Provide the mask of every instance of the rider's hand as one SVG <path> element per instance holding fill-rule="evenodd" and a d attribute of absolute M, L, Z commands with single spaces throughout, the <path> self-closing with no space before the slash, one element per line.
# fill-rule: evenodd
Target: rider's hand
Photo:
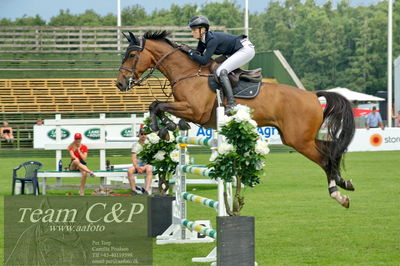
<path fill-rule="evenodd" d="M 188 54 L 193 50 L 187 45 L 185 44 L 182 44 L 179 48 L 180 50 Z"/>

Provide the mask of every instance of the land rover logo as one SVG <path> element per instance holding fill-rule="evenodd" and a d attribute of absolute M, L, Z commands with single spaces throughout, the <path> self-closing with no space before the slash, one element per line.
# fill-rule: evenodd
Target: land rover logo
<path fill-rule="evenodd" d="M 70 132 L 69 131 L 65 129 L 61 129 L 61 138 L 62 140 L 68 138 L 70 136 Z M 53 129 L 51 130 L 47 133 L 48 137 L 54 140 L 56 140 L 56 129 Z"/>
<path fill-rule="evenodd" d="M 120 134 L 121 134 L 122 137 L 131 137 L 133 136 L 132 132 L 132 128 L 130 127 L 128 128 L 126 128 L 122 130 Z"/>
<path fill-rule="evenodd" d="M 86 130 L 84 134 L 87 138 L 94 140 L 96 140 L 100 139 L 100 128 L 93 128 Z"/>

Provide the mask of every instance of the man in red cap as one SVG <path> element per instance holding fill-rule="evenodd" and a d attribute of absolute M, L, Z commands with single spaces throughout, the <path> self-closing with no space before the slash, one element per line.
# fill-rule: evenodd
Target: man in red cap
<path fill-rule="evenodd" d="M 82 135 L 80 133 L 76 133 L 74 136 L 74 141 L 70 144 L 68 148 L 71 158 L 71 162 L 69 166 L 70 171 L 75 171 L 79 170 L 82 174 L 82 176 L 80 188 L 79 192 L 82 197 L 84 194 L 87 172 L 90 176 L 94 176 L 94 173 L 87 166 L 86 160 L 88 154 L 88 150 L 87 146 L 81 143 L 82 139 Z"/>

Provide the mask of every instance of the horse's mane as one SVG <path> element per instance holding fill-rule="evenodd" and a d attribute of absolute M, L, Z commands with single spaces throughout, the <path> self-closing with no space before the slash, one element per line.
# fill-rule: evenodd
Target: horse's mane
<path fill-rule="evenodd" d="M 157 40 L 161 40 L 166 42 L 170 45 L 175 48 L 179 47 L 178 46 L 175 42 L 172 41 L 167 38 L 171 33 L 169 31 L 163 30 L 159 30 L 161 31 L 148 31 L 142 36 L 146 39 Z"/>

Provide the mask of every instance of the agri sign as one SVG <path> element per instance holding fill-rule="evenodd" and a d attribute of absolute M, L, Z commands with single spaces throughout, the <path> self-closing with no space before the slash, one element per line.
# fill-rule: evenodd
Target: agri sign
<path fill-rule="evenodd" d="M 267 139 L 276 136 L 278 137 L 280 135 L 278 130 L 274 127 L 258 127 L 257 130 L 259 133 Z M 211 128 L 207 128 L 199 127 L 197 131 L 195 136 L 200 136 L 204 137 L 211 138 L 213 134 L 213 130 Z"/>

